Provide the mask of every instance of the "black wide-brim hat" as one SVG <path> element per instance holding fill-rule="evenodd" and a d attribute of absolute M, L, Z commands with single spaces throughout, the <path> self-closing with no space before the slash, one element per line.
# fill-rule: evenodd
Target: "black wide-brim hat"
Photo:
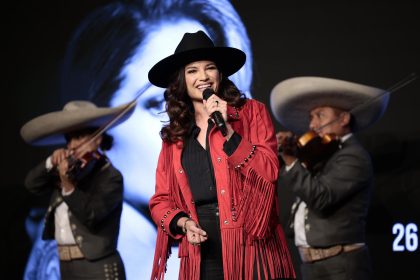
<path fill-rule="evenodd" d="M 215 62 L 220 72 L 224 74 L 227 77 L 235 73 L 245 64 L 246 56 L 244 52 L 238 49 L 230 47 L 216 47 L 211 39 L 202 31 L 199 31 L 195 33 L 185 33 L 182 39 L 178 45 L 173 55 L 168 56 L 157 63 L 151 68 L 148 74 L 149 81 L 156 86 L 164 88 L 167 88 L 173 77 L 174 73 L 184 66 L 194 61 L 207 60 Z"/>

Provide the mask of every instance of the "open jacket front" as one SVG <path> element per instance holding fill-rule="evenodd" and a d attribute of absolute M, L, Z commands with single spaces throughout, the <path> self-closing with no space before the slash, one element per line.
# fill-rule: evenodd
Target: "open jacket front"
<path fill-rule="evenodd" d="M 268 112 L 263 104 L 254 100 L 248 100 L 241 109 L 228 107 L 228 120 L 233 129 L 243 138 L 232 156 L 227 156 L 223 149 L 225 139 L 215 127 L 209 134 L 210 155 L 214 166 L 222 241 L 224 279 L 252 279 L 255 268 L 259 275 L 265 275 L 264 279 L 281 278 L 279 277 L 291 278 L 295 277 L 294 271 L 284 237 L 283 231 L 278 221 L 278 203 L 276 197 L 276 182 L 278 174 L 279 164 L 276 153 L 277 145 L 272 122 Z M 184 212 L 199 223 L 193 198 L 186 175 L 181 163 L 183 143 L 179 142 L 175 144 L 164 142 L 159 158 L 156 177 L 156 191 L 150 202 L 150 208 L 153 220 L 158 226 L 158 235 L 156 245 L 152 279 L 162 279 L 170 252 L 171 242 L 179 240 L 179 257 L 181 258 L 180 279 L 200 279 L 200 247 L 191 245 L 183 234 L 173 235 L 170 231 L 170 223 L 174 216 L 180 212 Z"/>

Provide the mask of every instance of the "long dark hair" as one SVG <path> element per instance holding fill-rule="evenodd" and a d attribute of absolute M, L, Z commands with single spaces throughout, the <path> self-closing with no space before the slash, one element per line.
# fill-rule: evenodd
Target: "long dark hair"
<path fill-rule="evenodd" d="M 194 110 L 192 102 L 188 94 L 185 78 L 184 67 L 175 73 L 173 81 L 165 91 L 164 96 L 166 103 L 166 112 L 169 118 L 169 122 L 163 126 L 160 132 L 160 135 L 163 140 L 174 143 L 185 139 L 190 128 L 194 121 Z M 233 82 L 221 74 L 221 78 L 217 95 L 228 103 L 229 106 L 240 108 L 246 101 L 245 95 L 239 91 L 239 90 Z"/>

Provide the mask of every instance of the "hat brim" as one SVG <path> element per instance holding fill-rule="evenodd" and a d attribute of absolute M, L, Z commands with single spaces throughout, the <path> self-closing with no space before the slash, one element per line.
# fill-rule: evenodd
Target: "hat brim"
<path fill-rule="evenodd" d="M 299 134 L 303 133 L 309 129 L 309 112 L 316 107 L 329 106 L 351 112 L 354 118 L 353 131 L 358 131 L 366 128 L 373 124 L 382 116 L 386 109 L 389 99 L 389 92 L 381 89 L 360 84 L 334 79 L 318 77 L 296 77 L 281 82 L 274 87 L 271 93 L 270 100 L 272 112 L 277 120 L 287 129 Z"/>
<path fill-rule="evenodd" d="M 81 129 L 91 127 L 102 127 L 108 124 L 120 113 L 126 109 L 126 113 L 113 123 L 108 129 L 112 128 L 120 124 L 129 118 L 133 112 L 135 107 L 135 103 L 128 103 L 112 108 L 99 108 L 97 107 L 88 109 L 84 108 L 79 110 L 69 111 L 58 111 L 45 114 L 35 118 L 25 124 L 20 131 L 21 135 L 25 142 L 32 145 L 39 146 L 54 145 L 65 144 L 66 142 L 64 134 Z"/>
<path fill-rule="evenodd" d="M 246 58 L 245 53 L 238 49 L 229 47 L 212 47 L 210 48 L 201 48 L 185 51 L 171 55 L 161 60 L 151 68 L 148 74 L 149 81 L 156 86 L 164 88 L 168 87 L 174 74 L 182 67 L 194 61 L 207 60 L 215 62 L 221 73 L 222 73 L 227 77 L 235 73 L 245 64 Z"/>

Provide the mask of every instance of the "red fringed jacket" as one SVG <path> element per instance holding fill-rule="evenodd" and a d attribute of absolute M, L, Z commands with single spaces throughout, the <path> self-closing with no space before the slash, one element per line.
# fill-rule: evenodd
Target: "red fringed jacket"
<path fill-rule="evenodd" d="M 235 132 L 242 136 L 242 140 L 234 153 L 229 158 L 223 150 L 224 137 L 214 127 L 209 136 L 209 143 L 215 175 L 221 230 L 224 279 L 252 279 L 255 268 L 259 275 L 265 275 L 264 279 L 283 278 L 296 278 L 287 247 L 283 231 L 278 221 L 278 205 L 276 191 L 276 183 L 279 167 L 276 150 L 277 146 L 273 125 L 268 111 L 262 103 L 249 99 L 241 109 L 228 107 L 228 120 Z M 192 219 L 199 222 L 187 178 L 181 163 L 182 142 L 174 144 L 164 142 L 159 158 L 156 177 L 156 191 L 150 202 L 150 208 L 153 220 L 158 226 L 158 231 L 151 279 L 164 279 L 167 259 L 170 254 L 171 242 L 179 240 L 179 256 L 181 260 L 179 280 L 198 280 L 200 276 L 200 247 L 191 245 L 184 235 L 172 235 L 169 228 L 172 218 L 181 211 L 188 213 Z"/>

